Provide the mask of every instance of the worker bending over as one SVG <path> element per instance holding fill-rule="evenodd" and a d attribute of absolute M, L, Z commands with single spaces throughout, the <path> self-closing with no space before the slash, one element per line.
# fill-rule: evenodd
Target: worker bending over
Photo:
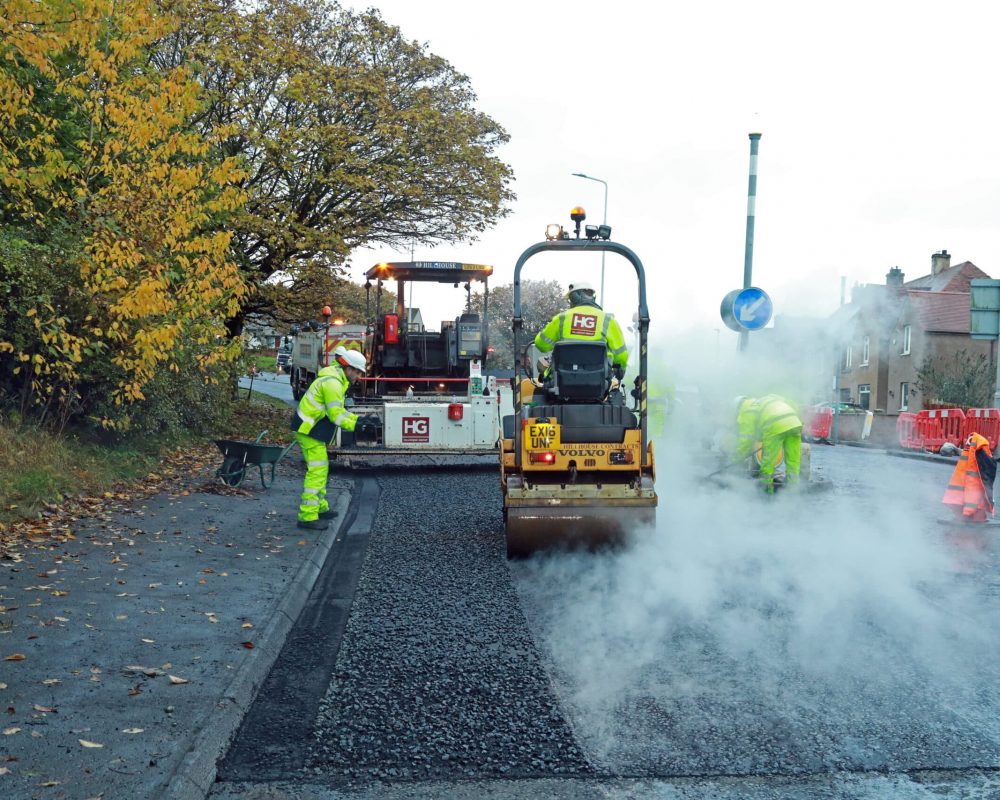
<path fill-rule="evenodd" d="M 370 425 L 374 423 L 353 413 L 346 410 L 344 405 L 347 389 L 367 370 L 367 363 L 363 353 L 338 347 L 334 353 L 334 363 L 322 368 L 301 399 L 291 424 L 305 459 L 306 469 L 297 522 L 299 528 L 319 530 L 326 529 L 337 512 L 332 511 L 328 502 L 326 489 L 329 472 L 328 445 L 335 439 L 338 428 L 349 432 L 354 431 L 359 424 Z"/>
<path fill-rule="evenodd" d="M 607 348 L 610 361 L 624 373 L 628 359 L 626 343 L 620 327 L 612 314 L 603 311 L 596 301 L 596 292 L 589 283 L 580 282 L 570 285 L 566 295 L 571 307 L 567 310 L 558 314 L 536 335 L 534 344 L 541 353 L 550 353 L 557 342 L 566 340 L 583 341 L 603 341 Z"/>
<path fill-rule="evenodd" d="M 779 396 L 771 394 L 760 398 L 740 397 L 736 400 L 736 416 L 738 435 L 736 459 L 741 461 L 752 455 L 758 443 L 762 444 L 760 477 L 763 488 L 769 494 L 775 491 L 774 474 L 784 452 L 786 482 L 790 485 L 798 484 L 800 474 L 802 421 L 792 404 Z"/>

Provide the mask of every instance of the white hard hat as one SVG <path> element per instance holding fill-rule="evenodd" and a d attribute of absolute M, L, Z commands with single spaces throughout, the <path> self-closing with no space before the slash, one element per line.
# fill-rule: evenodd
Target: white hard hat
<path fill-rule="evenodd" d="M 569 298 L 572 293 L 580 291 L 585 291 L 596 295 L 596 291 L 592 284 L 584 281 L 580 281 L 569 285 L 568 289 L 566 293 L 566 297 Z"/>
<path fill-rule="evenodd" d="M 360 352 L 356 350 L 349 350 L 345 348 L 343 353 L 337 354 L 337 359 L 341 366 L 348 366 L 356 369 L 363 373 L 367 371 L 367 362 L 365 356 Z"/>
<path fill-rule="evenodd" d="M 347 348 L 341 344 L 336 346 L 333 352 L 334 357 L 338 359 L 342 357 L 347 353 Z"/>

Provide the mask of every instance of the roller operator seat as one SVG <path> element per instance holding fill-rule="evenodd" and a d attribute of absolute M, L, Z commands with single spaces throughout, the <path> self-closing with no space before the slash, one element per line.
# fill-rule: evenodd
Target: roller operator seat
<path fill-rule="evenodd" d="M 598 403 L 605 401 L 611 386 L 612 374 L 606 344 L 602 341 L 560 341 L 554 345 L 551 356 L 550 381 L 546 394 L 555 402 Z"/>

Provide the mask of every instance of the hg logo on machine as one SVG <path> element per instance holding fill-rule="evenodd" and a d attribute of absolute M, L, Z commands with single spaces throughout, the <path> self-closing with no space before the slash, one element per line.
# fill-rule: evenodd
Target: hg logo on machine
<path fill-rule="evenodd" d="M 407 443 L 429 443 L 430 422 L 429 418 L 423 417 L 402 417 L 402 442 Z"/>

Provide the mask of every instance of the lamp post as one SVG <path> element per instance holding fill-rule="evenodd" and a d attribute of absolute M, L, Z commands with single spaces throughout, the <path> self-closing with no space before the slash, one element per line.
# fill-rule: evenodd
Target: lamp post
<path fill-rule="evenodd" d="M 582 178 L 598 182 L 604 185 L 604 211 L 602 224 L 607 225 L 607 203 L 608 185 L 606 181 L 581 173 L 572 173 L 573 176 Z M 600 305 L 604 305 L 603 295 L 604 291 L 605 261 L 605 254 L 602 250 L 601 258 Z"/>

